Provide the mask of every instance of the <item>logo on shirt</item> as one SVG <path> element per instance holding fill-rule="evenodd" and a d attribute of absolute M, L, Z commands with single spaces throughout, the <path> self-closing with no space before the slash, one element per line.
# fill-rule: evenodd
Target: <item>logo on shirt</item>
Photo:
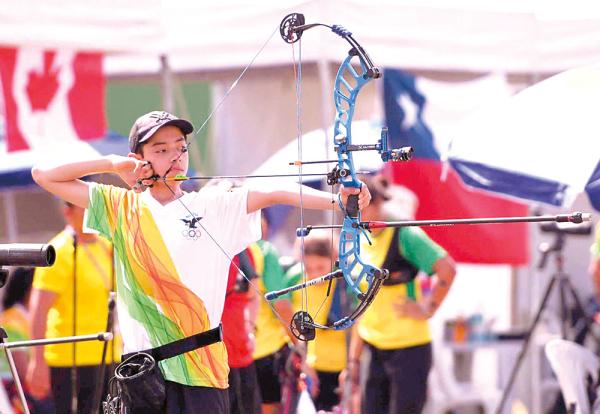
<path fill-rule="evenodd" d="M 179 219 L 185 224 L 185 229 L 181 231 L 184 238 L 190 240 L 197 240 L 201 235 L 200 229 L 198 225 L 202 217 L 189 215 L 184 218 Z"/>

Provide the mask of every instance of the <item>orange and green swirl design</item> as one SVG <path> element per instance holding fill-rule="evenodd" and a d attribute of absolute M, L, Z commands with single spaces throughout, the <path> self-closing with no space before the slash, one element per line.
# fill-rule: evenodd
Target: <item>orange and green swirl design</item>
<path fill-rule="evenodd" d="M 87 226 L 98 231 L 113 242 L 115 249 L 117 292 L 120 300 L 126 307 L 130 317 L 143 326 L 153 347 L 165 344 L 210 329 L 208 317 L 203 301 L 182 283 L 164 241 L 149 209 L 135 192 L 99 184 L 91 184 L 90 201 L 87 218 Z M 160 362 L 165 379 L 188 385 L 224 388 L 228 386 L 228 366 L 225 346 L 221 342 Z"/>

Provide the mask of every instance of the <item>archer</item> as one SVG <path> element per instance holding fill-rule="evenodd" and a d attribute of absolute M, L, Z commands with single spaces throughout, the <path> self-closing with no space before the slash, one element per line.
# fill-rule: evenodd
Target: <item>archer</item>
<path fill-rule="evenodd" d="M 228 413 L 227 375 L 228 371 L 226 351 L 221 339 L 220 322 L 231 258 L 261 237 L 260 209 L 277 204 L 327 210 L 332 208 L 331 194 L 302 186 L 273 190 L 240 188 L 230 190 L 220 189 L 204 192 L 184 192 L 179 181 L 167 182 L 166 178 L 187 173 L 188 168 L 187 137 L 193 130 L 193 125 L 166 112 L 153 111 L 138 118 L 131 129 L 129 140 L 131 153 L 126 157 L 114 155 L 56 165 L 36 166 L 32 169 L 33 178 L 40 186 L 64 200 L 87 209 L 85 225 L 113 242 L 115 251 L 119 322 L 121 326 L 125 353 L 123 359 L 136 358 L 139 351 L 144 351 L 158 361 L 165 385 L 151 388 L 157 393 L 141 393 L 134 389 L 124 391 L 123 402 L 136 410 L 143 409 L 147 412 L 194 412 L 199 405 L 207 412 Z M 136 183 L 135 190 L 127 190 L 113 186 L 83 182 L 80 178 L 97 173 L 116 173 L 129 185 Z M 345 206 L 350 195 L 358 195 L 358 209 L 366 207 L 371 199 L 368 190 L 364 185 L 360 190 L 355 188 L 341 189 L 339 197 Z M 186 221 L 195 223 L 198 231 L 191 232 Z M 152 376 L 148 373 L 149 381 L 161 381 Z"/>

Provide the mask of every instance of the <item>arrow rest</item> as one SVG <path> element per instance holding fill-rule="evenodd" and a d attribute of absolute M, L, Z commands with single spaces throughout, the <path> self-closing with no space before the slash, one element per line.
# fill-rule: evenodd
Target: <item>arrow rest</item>
<path fill-rule="evenodd" d="M 344 178 L 350 175 L 350 171 L 347 169 L 340 168 L 337 164 L 331 171 L 332 172 L 327 173 L 327 184 L 330 185 L 334 185 L 339 183 L 340 182 L 340 178 Z"/>

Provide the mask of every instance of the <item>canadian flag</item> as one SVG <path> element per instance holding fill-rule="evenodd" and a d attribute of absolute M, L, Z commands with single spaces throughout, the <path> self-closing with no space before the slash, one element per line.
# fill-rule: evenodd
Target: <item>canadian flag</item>
<path fill-rule="evenodd" d="M 2 86 L 8 151 L 49 148 L 50 146 L 82 140 L 90 140 L 103 137 L 106 131 L 104 96 L 105 82 L 102 70 L 102 53 L 79 53 L 71 51 L 34 49 L 30 48 L 0 48 L 0 82 Z"/>

